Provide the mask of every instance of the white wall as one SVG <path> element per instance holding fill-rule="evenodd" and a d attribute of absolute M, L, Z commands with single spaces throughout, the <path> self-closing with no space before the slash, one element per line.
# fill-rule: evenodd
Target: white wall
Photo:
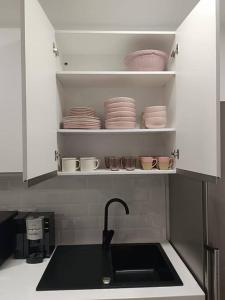
<path fill-rule="evenodd" d="M 130 210 L 130 215 L 126 215 L 123 207 L 118 204 L 112 204 L 109 213 L 109 220 L 110 228 L 115 230 L 114 242 L 156 242 L 166 240 L 166 200 L 165 198 L 167 177 L 161 176 L 100 176 L 80 177 L 74 176 L 70 177 L 57 177 L 27 189 L 22 184 L 22 178 L 15 175 L 0 175 L 0 210 L 53 211 L 56 213 L 56 222 L 57 244 L 74 244 L 97 243 L 101 243 L 103 224 L 104 208 L 106 201 L 114 197 L 118 197 L 126 201 Z"/>
<path fill-rule="evenodd" d="M 20 29 L 12 29 L 0 28 L 0 172 L 22 172 L 22 116 L 21 81 L 21 59 L 20 55 L 21 51 L 20 36 Z"/>

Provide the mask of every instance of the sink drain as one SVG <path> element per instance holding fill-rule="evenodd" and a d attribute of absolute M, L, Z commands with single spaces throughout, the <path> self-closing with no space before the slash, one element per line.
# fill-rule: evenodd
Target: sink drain
<path fill-rule="evenodd" d="M 103 277 L 102 280 L 103 284 L 106 285 L 110 284 L 111 280 L 111 278 L 109 277 Z"/>

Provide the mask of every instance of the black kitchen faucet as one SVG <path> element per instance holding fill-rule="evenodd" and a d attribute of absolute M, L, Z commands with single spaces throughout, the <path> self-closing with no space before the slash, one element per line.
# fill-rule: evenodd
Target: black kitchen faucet
<path fill-rule="evenodd" d="M 105 209 L 104 222 L 104 226 L 102 242 L 102 246 L 106 248 L 109 247 L 114 234 L 114 230 L 108 230 L 108 210 L 111 203 L 117 202 L 124 206 L 126 214 L 129 214 L 129 209 L 127 204 L 122 200 L 118 198 L 114 198 L 110 200 L 106 203 Z"/>

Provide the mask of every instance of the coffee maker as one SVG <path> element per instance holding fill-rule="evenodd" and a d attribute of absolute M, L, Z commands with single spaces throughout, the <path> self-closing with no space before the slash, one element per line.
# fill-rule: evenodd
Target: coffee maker
<path fill-rule="evenodd" d="M 44 242 L 43 237 L 44 223 L 44 219 L 42 216 L 36 217 L 31 215 L 26 218 L 26 228 L 27 248 L 27 255 L 26 259 L 27 263 L 33 264 L 42 262 L 44 257 Z"/>
<path fill-rule="evenodd" d="M 53 251 L 55 247 L 55 218 L 53 212 L 19 212 L 17 216 L 14 219 L 16 234 L 15 249 L 15 253 L 14 255 L 16 259 L 26 259 L 30 263 L 34 263 L 41 262 L 45 257 L 49 257 Z"/>

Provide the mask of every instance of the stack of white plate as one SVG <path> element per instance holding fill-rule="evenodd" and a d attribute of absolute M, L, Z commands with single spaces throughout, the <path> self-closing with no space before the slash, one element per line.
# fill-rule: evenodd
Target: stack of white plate
<path fill-rule="evenodd" d="M 142 114 L 142 128 L 157 129 L 166 127 L 167 123 L 167 111 L 166 106 L 148 106 L 150 107 L 145 107 L 144 111 Z"/>
<path fill-rule="evenodd" d="M 66 129 L 99 129 L 101 128 L 101 124 L 100 120 L 96 115 L 96 113 L 94 109 L 90 107 L 75 107 L 70 110 L 69 116 L 64 117 L 63 120 L 63 128 Z"/>
<path fill-rule="evenodd" d="M 131 98 L 125 97 L 115 97 L 117 98 L 112 98 L 107 100 L 104 102 L 105 116 L 105 128 L 110 129 L 132 129 L 136 128 L 136 107 L 135 100 Z"/>

